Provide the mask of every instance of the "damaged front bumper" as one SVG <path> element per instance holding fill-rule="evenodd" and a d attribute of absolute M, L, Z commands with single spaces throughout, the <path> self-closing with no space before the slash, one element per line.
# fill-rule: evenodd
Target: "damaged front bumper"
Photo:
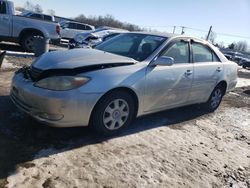
<path fill-rule="evenodd" d="M 14 104 L 20 109 L 33 117 L 39 121 L 43 123 L 51 126 L 60 127 L 65 127 L 88 126 L 91 114 L 91 113 L 95 105 L 101 96 L 101 94 L 91 93 L 81 93 L 80 90 L 76 89 L 68 91 L 54 91 L 38 88 L 34 86 L 34 82 L 29 78 L 25 77 L 25 73 L 20 71 L 15 74 L 12 81 L 11 94 L 10 96 Z"/>
<path fill-rule="evenodd" d="M 69 41 L 68 45 L 68 49 L 83 48 L 91 48 L 87 42 L 83 42 L 81 43 L 77 42 L 73 39 Z"/>

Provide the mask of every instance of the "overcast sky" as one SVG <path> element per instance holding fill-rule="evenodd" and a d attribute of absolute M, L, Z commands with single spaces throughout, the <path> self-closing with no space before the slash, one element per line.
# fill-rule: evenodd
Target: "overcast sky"
<path fill-rule="evenodd" d="M 57 15 L 65 17 L 75 17 L 80 14 L 89 15 L 103 15 L 110 14 L 122 21 L 132 23 L 144 27 L 148 27 L 162 31 L 173 32 L 173 25 L 184 26 L 196 29 L 207 31 L 212 24 L 213 30 L 217 35 L 216 41 L 223 41 L 227 44 L 234 41 L 245 40 L 250 44 L 250 0 L 171 0 L 126 0 L 122 1 L 116 0 L 41 0 L 31 0 L 29 1 L 35 4 L 40 4 L 45 12 L 49 9 L 54 9 Z M 206 32 L 200 31 L 198 30 L 186 29 L 186 34 L 194 35 L 198 37 L 206 35 Z M 26 0 L 14 0 L 15 6 L 23 6 Z M 248 37 L 249 38 L 231 37 L 219 34 L 221 33 L 242 36 Z M 176 32 L 181 32 L 179 28 Z"/>

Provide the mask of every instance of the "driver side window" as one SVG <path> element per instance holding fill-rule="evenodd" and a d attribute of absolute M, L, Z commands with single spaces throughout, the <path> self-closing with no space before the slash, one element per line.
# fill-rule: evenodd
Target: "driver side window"
<path fill-rule="evenodd" d="M 6 14 L 6 3 L 1 1 L 0 2 L 0 14 Z"/>
<path fill-rule="evenodd" d="M 187 42 L 182 41 L 178 41 L 173 44 L 165 51 L 160 55 L 162 56 L 171 57 L 173 58 L 175 63 L 177 64 L 184 63 L 189 63 L 189 46 Z"/>

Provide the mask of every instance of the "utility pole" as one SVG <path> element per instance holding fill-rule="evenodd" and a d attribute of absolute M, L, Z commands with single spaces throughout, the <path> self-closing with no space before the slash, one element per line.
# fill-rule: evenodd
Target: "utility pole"
<path fill-rule="evenodd" d="M 182 30 L 181 35 L 182 35 L 186 32 L 184 31 L 185 27 L 183 26 L 182 26 Z"/>
<path fill-rule="evenodd" d="M 210 26 L 210 28 L 208 32 L 208 34 L 206 40 L 208 41 L 209 40 L 209 36 L 210 36 L 212 30 L 212 26 Z"/>
<path fill-rule="evenodd" d="M 175 34 L 176 26 L 174 26 L 173 30 L 173 34 Z"/>

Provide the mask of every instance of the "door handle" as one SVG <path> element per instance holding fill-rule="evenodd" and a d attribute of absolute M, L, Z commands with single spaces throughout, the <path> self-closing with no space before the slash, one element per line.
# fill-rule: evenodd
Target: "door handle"
<path fill-rule="evenodd" d="M 189 70 L 188 69 L 185 73 L 186 76 L 188 76 L 192 75 L 193 71 Z"/>
<path fill-rule="evenodd" d="M 219 66 L 216 70 L 217 72 L 221 72 L 222 70 L 221 66 L 220 68 Z"/>

